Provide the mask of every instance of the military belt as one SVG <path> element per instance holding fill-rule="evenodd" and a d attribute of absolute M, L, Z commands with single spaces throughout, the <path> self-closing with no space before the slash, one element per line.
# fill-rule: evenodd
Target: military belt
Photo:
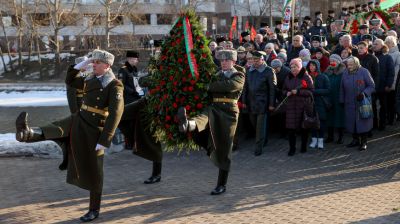
<path fill-rule="evenodd" d="M 226 98 L 213 98 L 213 102 L 216 103 L 232 103 L 237 104 L 238 100 L 234 99 Z"/>
<path fill-rule="evenodd" d="M 109 115 L 108 108 L 100 109 L 85 105 L 86 104 L 82 104 L 81 109 L 85 110 L 86 111 L 99 114 L 106 117 Z"/>
<path fill-rule="evenodd" d="M 83 96 L 84 91 L 81 89 L 76 89 L 76 97 L 78 97 L 82 98 Z"/>

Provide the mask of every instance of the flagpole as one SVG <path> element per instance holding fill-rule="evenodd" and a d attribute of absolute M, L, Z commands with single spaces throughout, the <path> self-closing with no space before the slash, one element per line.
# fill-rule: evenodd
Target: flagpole
<path fill-rule="evenodd" d="M 291 27 L 292 33 L 291 35 L 292 39 L 293 39 L 295 31 L 294 32 L 294 27 L 295 13 L 295 9 L 296 3 L 295 5 L 296 0 L 292 0 L 292 18 Z"/>

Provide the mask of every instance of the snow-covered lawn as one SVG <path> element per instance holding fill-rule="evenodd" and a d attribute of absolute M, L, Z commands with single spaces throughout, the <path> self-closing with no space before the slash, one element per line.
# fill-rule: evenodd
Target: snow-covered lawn
<path fill-rule="evenodd" d="M 19 92 L 15 91 L 11 92 L 0 92 L 0 107 L 15 107 L 38 106 L 67 106 L 68 104 L 66 95 L 66 91 L 61 91 L 33 91 Z"/>

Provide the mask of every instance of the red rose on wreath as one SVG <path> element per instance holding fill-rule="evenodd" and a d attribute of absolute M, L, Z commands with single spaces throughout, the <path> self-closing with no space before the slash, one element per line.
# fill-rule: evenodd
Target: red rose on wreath
<path fill-rule="evenodd" d="M 187 86 L 186 88 L 185 86 L 183 89 L 184 92 L 187 92 L 188 90 Z"/>
<path fill-rule="evenodd" d="M 301 83 L 301 87 L 304 89 L 308 88 L 308 86 L 306 80 L 302 80 Z"/>
<path fill-rule="evenodd" d="M 194 89 L 192 86 L 189 86 L 188 89 L 191 93 Z"/>
<path fill-rule="evenodd" d="M 207 58 L 207 54 L 203 53 L 202 56 L 202 58 Z"/>
<path fill-rule="evenodd" d="M 173 81 L 174 77 L 172 76 L 170 76 L 169 79 L 171 81 Z"/>
<path fill-rule="evenodd" d="M 167 115 L 165 118 L 166 121 L 170 121 L 171 120 L 171 116 Z"/>
<path fill-rule="evenodd" d="M 188 112 L 191 108 L 190 105 L 186 105 L 185 108 Z"/>
<path fill-rule="evenodd" d="M 202 103 L 199 103 L 195 106 L 199 109 L 203 108 L 203 107 Z"/>
<path fill-rule="evenodd" d="M 192 80 L 190 81 L 191 85 L 195 85 L 196 83 L 196 81 L 194 80 Z"/>
<path fill-rule="evenodd" d="M 169 124 L 165 124 L 165 128 L 168 129 L 170 128 L 170 125 Z"/>
<path fill-rule="evenodd" d="M 197 95 L 195 95 L 194 98 L 195 100 L 199 100 L 201 98 Z"/>
<path fill-rule="evenodd" d="M 177 103 L 173 103 L 173 107 L 176 108 L 178 107 Z"/>

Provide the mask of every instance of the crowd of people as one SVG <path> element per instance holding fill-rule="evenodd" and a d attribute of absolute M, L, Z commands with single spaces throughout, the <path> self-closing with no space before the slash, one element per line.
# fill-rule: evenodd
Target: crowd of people
<path fill-rule="evenodd" d="M 241 110 L 234 148 L 237 148 L 239 133 L 255 130 L 256 140 L 254 155 L 260 155 L 268 140 L 268 127 L 277 126 L 283 136 L 287 135 L 290 147 L 288 155 L 293 156 L 296 150 L 296 134 L 301 135 L 301 152 L 306 152 L 308 147 L 322 149 L 325 143 L 343 144 L 344 130 L 353 135 L 353 141 L 346 145 L 350 147 L 357 147 L 362 151 L 367 149 L 367 139 L 372 136 L 372 129 L 384 131 L 387 125 L 393 125 L 400 117 L 395 105 L 400 106 L 400 94 L 397 94 L 400 63 L 399 41 L 400 29 L 400 18 L 398 13 L 391 13 L 395 25 L 386 31 L 382 27 L 382 19 L 374 18 L 359 25 L 357 34 L 350 35 L 344 28 L 352 13 L 370 10 L 375 5 L 371 3 L 343 9 L 341 15 L 336 18 L 333 11 L 329 11 L 329 15 L 324 25 L 322 12 L 315 13 L 314 24 L 309 16 L 305 17 L 301 26 L 295 21 L 293 32 L 286 33 L 281 30 L 281 24 L 277 23 L 274 30 L 267 26 L 260 28 L 252 41 L 250 32 L 241 32 L 241 40 L 227 40 L 223 35 L 208 44 L 214 56 L 222 49 L 236 50 L 238 54 L 236 65 L 246 69 L 246 80 L 239 104 Z M 319 118 L 316 127 L 307 128 L 304 123 L 313 118 Z M 311 141 L 309 144 L 309 133 L 311 133 Z M 219 61 L 215 59 L 215 63 L 219 66 Z M 285 124 L 286 130 L 282 128 Z"/>

